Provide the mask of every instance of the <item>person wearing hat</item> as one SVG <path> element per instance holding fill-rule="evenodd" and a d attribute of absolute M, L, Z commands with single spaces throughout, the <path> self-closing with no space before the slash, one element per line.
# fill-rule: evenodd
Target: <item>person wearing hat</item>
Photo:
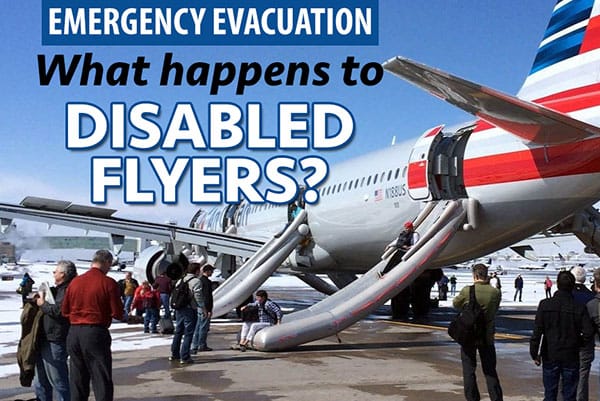
<path fill-rule="evenodd" d="M 396 248 L 396 252 L 392 255 L 387 264 L 383 270 L 379 272 L 380 277 L 381 277 L 388 272 L 395 266 L 399 263 L 406 252 L 411 248 L 414 243 L 415 238 L 414 237 L 415 232 L 413 223 L 410 221 L 404 222 L 404 227 L 403 231 L 399 234 L 397 240 L 392 244 L 388 246 Z"/>
<path fill-rule="evenodd" d="M 198 306 L 197 313 L 198 317 L 191 345 L 191 353 L 195 354 L 199 351 L 212 351 L 212 349 L 207 346 L 207 337 L 210 326 L 210 319 L 211 321 L 213 307 L 212 284 L 210 277 L 213 274 L 214 268 L 211 264 L 205 264 L 201 269 L 200 283 L 201 283 L 203 301 Z"/>

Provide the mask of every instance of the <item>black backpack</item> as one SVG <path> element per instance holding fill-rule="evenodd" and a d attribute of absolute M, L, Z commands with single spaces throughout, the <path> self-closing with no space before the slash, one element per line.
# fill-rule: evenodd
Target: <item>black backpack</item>
<path fill-rule="evenodd" d="M 192 295 L 188 283 L 194 278 L 192 277 L 186 281 L 183 280 L 183 278 L 179 280 L 174 288 L 171 293 L 170 298 L 170 307 L 175 310 L 181 309 L 190 305 L 192 300 Z"/>
<path fill-rule="evenodd" d="M 471 345 L 475 344 L 477 340 L 485 340 L 486 323 L 484 311 L 477 302 L 475 296 L 475 287 L 473 284 L 470 288 L 470 293 L 469 302 L 465 304 L 463 310 L 455 316 L 448 328 L 448 335 L 461 345 Z"/>

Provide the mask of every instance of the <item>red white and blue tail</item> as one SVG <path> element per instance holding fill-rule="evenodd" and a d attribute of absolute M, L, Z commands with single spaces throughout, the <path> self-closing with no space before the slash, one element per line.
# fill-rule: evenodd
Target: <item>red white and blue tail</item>
<path fill-rule="evenodd" d="M 518 98 L 534 101 L 544 101 L 548 96 L 559 97 L 571 97 L 573 89 L 583 94 L 598 90 L 597 86 L 600 81 L 600 1 L 590 0 L 559 0 L 556 4 L 551 18 L 539 48 L 529 75 L 518 94 Z"/>

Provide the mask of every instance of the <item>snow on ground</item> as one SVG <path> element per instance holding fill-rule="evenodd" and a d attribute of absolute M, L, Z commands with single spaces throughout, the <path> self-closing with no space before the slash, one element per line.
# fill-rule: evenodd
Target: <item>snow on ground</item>
<path fill-rule="evenodd" d="M 0 357 L 16 353 L 21 331 L 20 323 L 21 307 L 21 295 L 15 292 L 24 273 L 28 272 L 35 281 L 34 290 L 43 282 L 48 282 L 51 286 L 54 285 L 53 278 L 54 263 L 44 263 L 48 261 L 57 261 L 61 259 L 71 259 L 77 264 L 79 274 L 84 273 L 89 267 L 89 260 L 93 257 L 94 250 L 38 250 L 25 253 L 20 261 L 32 264 L 6 265 L 0 265 L 0 292 Z M 112 346 L 113 351 L 136 349 L 147 349 L 155 346 L 170 345 L 172 337 L 153 334 L 144 334 L 142 325 L 130 325 L 120 322 L 114 322 L 111 326 Z M 265 288 L 290 287 L 299 287 L 308 288 L 305 284 L 293 277 L 277 275 L 269 279 L 265 284 Z M 0 377 L 18 374 L 19 370 L 15 358 L 14 363 L 0 364 Z M 117 281 L 123 278 L 125 273 L 113 270 L 108 274 Z M 214 323 L 227 324 L 227 320 L 214 319 Z M 11 276 L 13 280 L 8 280 Z M 135 277 L 140 281 L 140 277 Z"/>
<path fill-rule="evenodd" d="M 43 281 L 53 285 L 52 272 L 55 266 L 54 262 L 63 258 L 74 260 L 81 275 L 88 267 L 94 251 L 86 250 L 38 250 L 25 253 L 23 260 L 28 260 L 26 265 L 0 265 L 0 297 L 1 301 L 0 316 L 0 357 L 15 353 L 20 335 L 21 295 L 15 292 L 24 273 L 28 272 L 35 281 L 34 291 Z M 509 308 L 520 307 L 535 307 L 544 296 L 543 282 L 547 274 L 555 282 L 557 270 L 526 271 L 513 269 L 500 276 L 503 296 L 501 307 Z M 141 325 L 133 326 L 118 322 L 111 325 L 112 350 L 146 349 L 156 346 L 171 344 L 171 336 L 143 334 Z M 308 288 L 308 286 L 293 276 L 275 275 L 265 282 L 264 288 Z M 471 271 L 467 269 L 448 269 L 444 272 L 449 278 L 454 274 L 458 278 L 457 293 L 463 287 L 472 283 Z M 513 302 L 514 288 L 514 279 L 520 272 L 524 280 L 523 302 Z M 0 364 L 0 378 L 19 373 L 16 358 L 14 363 Z M 112 271 L 108 274 L 116 280 L 124 278 L 124 272 Z M 440 302 L 440 306 L 451 306 L 452 295 L 448 294 L 448 300 Z M 214 319 L 216 324 L 239 324 L 225 320 Z M 437 296 L 437 289 L 435 285 L 431 293 L 432 298 Z M 588 278 L 592 275 L 588 272 Z"/>

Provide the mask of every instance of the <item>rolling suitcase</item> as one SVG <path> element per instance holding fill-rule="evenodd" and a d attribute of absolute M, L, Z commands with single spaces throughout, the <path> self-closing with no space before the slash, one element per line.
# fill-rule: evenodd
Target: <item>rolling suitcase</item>
<path fill-rule="evenodd" d="M 159 328 L 159 333 L 162 334 L 173 334 L 174 330 L 174 326 L 172 321 L 169 317 L 164 317 L 159 320 L 158 324 Z"/>

